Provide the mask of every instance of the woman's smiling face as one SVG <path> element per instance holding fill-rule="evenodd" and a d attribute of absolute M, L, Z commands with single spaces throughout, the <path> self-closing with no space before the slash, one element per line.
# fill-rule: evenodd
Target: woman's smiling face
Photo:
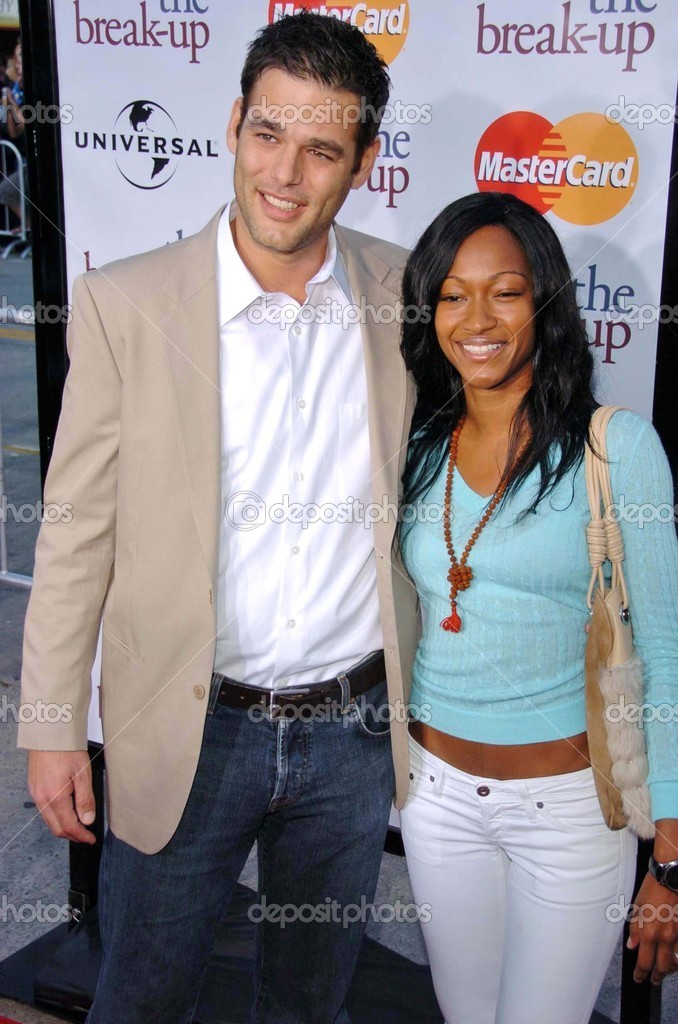
<path fill-rule="evenodd" d="M 489 225 L 479 229 L 467 237 L 460 246 L 441 288 L 435 315 L 436 334 L 443 353 L 460 374 L 465 389 L 491 390 L 510 386 L 525 391 L 531 386 L 535 333 L 532 271 L 523 248 L 511 232 L 499 225 Z"/>

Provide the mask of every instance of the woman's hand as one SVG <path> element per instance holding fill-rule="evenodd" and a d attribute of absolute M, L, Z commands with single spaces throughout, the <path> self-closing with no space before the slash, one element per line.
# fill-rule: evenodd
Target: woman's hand
<path fill-rule="evenodd" d="M 635 907 L 631 921 L 628 947 L 632 949 L 638 947 L 638 956 L 634 976 L 636 982 L 643 982 L 650 972 L 652 984 L 660 984 L 664 976 L 678 970 L 678 895 L 660 884 L 648 872 L 634 901 Z"/>
<path fill-rule="evenodd" d="M 659 884 L 649 872 L 645 878 L 636 897 L 630 927 L 630 936 L 627 944 L 630 949 L 638 948 L 638 956 L 634 976 L 634 981 L 643 982 L 651 971 L 652 984 L 660 984 L 664 976 L 678 971 L 678 894 Z M 656 861 L 665 862 L 678 859 L 678 819 L 662 819 L 656 823 L 657 833 L 655 840 L 654 854 Z"/>

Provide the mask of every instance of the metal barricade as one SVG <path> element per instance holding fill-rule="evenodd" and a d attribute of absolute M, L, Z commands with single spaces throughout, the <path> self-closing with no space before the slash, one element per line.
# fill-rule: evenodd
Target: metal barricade
<path fill-rule="evenodd" d="M 10 572 L 8 566 L 8 560 L 6 536 L 6 522 L 7 496 L 5 492 L 3 462 L 1 406 L 0 408 L 0 582 L 20 588 L 30 589 L 32 585 L 32 577 L 16 573 Z"/>
<path fill-rule="evenodd" d="M 27 180 L 25 164 L 22 154 L 14 143 L 3 138 L 0 142 L 0 182 L 11 176 L 14 172 L 18 172 L 18 180 L 16 198 L 16 205 L 19 211 L 19 223 L 18 230 L 14 230 L 11 226 L 11 211 L 7 205 L 0 206 L 0 239 L 8 241 L 0 252 L 0 257 L 5 259 L 17 248 L 23 246 L 24 250 L 21 254 L 21 259 L 26 258 L 30 255 L 29 230 L 27 223 L 27 195 L 26 190 Z"/>

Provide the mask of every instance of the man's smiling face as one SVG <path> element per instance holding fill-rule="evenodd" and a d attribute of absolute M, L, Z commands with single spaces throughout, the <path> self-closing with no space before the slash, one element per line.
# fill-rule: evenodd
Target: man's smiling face
<path fill-rule="evenodd" d="M 349 92 L 332 90 L 311 80 L 298 79 L 279 69 L 267 69 L 257 80 L 249 98 L 248 112 L 241 123 L 242 99 L 234 104 L 227 132 L 228 145 L 235 158 L 234 184 L 239 222 L 255 245 L 274 253 L 289 254 L 325 244 L 327 232 L 350 190 L 361 186 L 369 175 L 378 151 L 378 141 L 367 147 L 356 169 L 356 137 L 355 110 L 359 108 L 360 98 Z M 290 119 L 289 114 L 301 110 L 301 117 Z M 318 120 L 309 122 L 313 111 L 318 111 Z"/>

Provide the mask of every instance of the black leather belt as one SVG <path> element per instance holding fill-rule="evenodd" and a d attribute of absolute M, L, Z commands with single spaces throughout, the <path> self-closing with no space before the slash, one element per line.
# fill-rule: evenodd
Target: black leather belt
<path fill-rule="evenodd" d="M 253 708 L 262 708 L 273 718 L 279 709 L 291 706 L 314 708 L 326 707 L 330 701 L 342 701 L 342 681 L 348 685 L 350 698 L 354 698 L 364 693 L 385 679 L 385 664 L 383 651 L 378 651 L 355 668 L 332 679 L 308 686 L 291 687 L 283 690 L 264 690 L 246 685 L 218 673 L 213 674 L 212 687 L 219 686 L 216 699 L 212 696 L 211 704 L 218 703 L 222 705 L 249 710 Z"/>

